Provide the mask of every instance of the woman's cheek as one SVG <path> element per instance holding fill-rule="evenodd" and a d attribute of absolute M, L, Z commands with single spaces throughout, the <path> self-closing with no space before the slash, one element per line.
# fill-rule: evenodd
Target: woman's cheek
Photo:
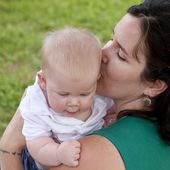
<path fill-rule="evenodd" d="M 116 70 L 116 66 L 115 68 L 113 61 L 112 63 L 109 63 L 107 68 L 106 69 L 106 74 L 107 78 L 112 79 L 114 79 L 116 75 L 115 74 Z M 117 71 L 118 73 L 118 70 Z"/>
<path fill-rule="evenodd" d="M 126 70 L 126 66 L 125 63 L 121 62 L 118 58 L 117 56 L 113 56 L 110 60 L 108 64 L 106 70 L 106 74 L 108 75 L 106 75 L 108 79 L 113 80 L 121 79 L 121 78 L 126 71 L 124 70 Z"/>

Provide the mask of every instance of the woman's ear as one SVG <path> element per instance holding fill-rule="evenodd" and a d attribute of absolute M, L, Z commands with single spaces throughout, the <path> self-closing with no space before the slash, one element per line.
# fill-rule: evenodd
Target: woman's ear
<path fill-rule="evenodd" d="M 147 88 L 147 89 L 144 90 L 144 94 L 147 96 L 151 97 L 152 98 L 157 96 L 166 90 L 168 86 L 167 85 L 164 81 L 160 80 L 156 80 L 156 81 L 151 83 Z"/>
<path fill-rule="evenodd" d="M 41 71 L 40 70 L 37 74 L 39 82 L 40 87 L 44 90 L 46 89 L 46 80 L 43 72 Z"/>

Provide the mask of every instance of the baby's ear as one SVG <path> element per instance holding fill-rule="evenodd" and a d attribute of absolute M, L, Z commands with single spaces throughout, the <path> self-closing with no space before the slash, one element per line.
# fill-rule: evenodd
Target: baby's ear
<path fill-rule="evenodd" d="M 39 82 L 40 87 L 44 90 L 46 89 L 46 80 L 43 72 L 41 71 L 40 70 L 37 74 Z"/>
<path fill-rule="evenodd" d="M 151 87 L 149 87 L 145 90 L 144 94 L 152 98 L 152 97 L 156 97 L 157 96 L 166 90 L 168 86 L 167 85 L 164 81 L 160 80 L 156 80 L 156 81 L 150 84 L 153 84 L 149 86 Z"/>

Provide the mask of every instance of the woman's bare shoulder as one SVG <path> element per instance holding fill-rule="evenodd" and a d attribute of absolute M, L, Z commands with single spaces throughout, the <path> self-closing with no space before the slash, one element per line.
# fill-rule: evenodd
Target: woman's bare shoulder
<path fill-rule="evenodd" d="M 123 161 L 118 151 L 114 145 L 107 139 L 101 136 L 97 135 L 91 135 L 80 139 L 81 145 L 81 157 L 79 161 L 79 166 L 75 167 L 74 166 L 74 170 L 101 170 L 105 169 L 110 170 L 125 170 Z M 53 168 L 50 169 L 52 170 L 66 170 L 73 169 L 73 168 L 61 165 L 61 166 Z"/>

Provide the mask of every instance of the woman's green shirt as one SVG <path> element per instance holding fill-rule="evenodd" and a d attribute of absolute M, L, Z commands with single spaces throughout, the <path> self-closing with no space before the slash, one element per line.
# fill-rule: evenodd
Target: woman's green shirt
<path fill-rule="evenodd" d="M 114 124 L 108 127 L 109 128 L 102 129 L 93 133 L 93 134 L 97 134 L 105 137 L 113 143 L 119 151 L 125 164 L 126 170 L 170 170 L 170 146 L 162 140 L 158 132 L 156 124 L 153 122 L 145 119 L 129 116 L 128 116 L 121 119 Z"/>

